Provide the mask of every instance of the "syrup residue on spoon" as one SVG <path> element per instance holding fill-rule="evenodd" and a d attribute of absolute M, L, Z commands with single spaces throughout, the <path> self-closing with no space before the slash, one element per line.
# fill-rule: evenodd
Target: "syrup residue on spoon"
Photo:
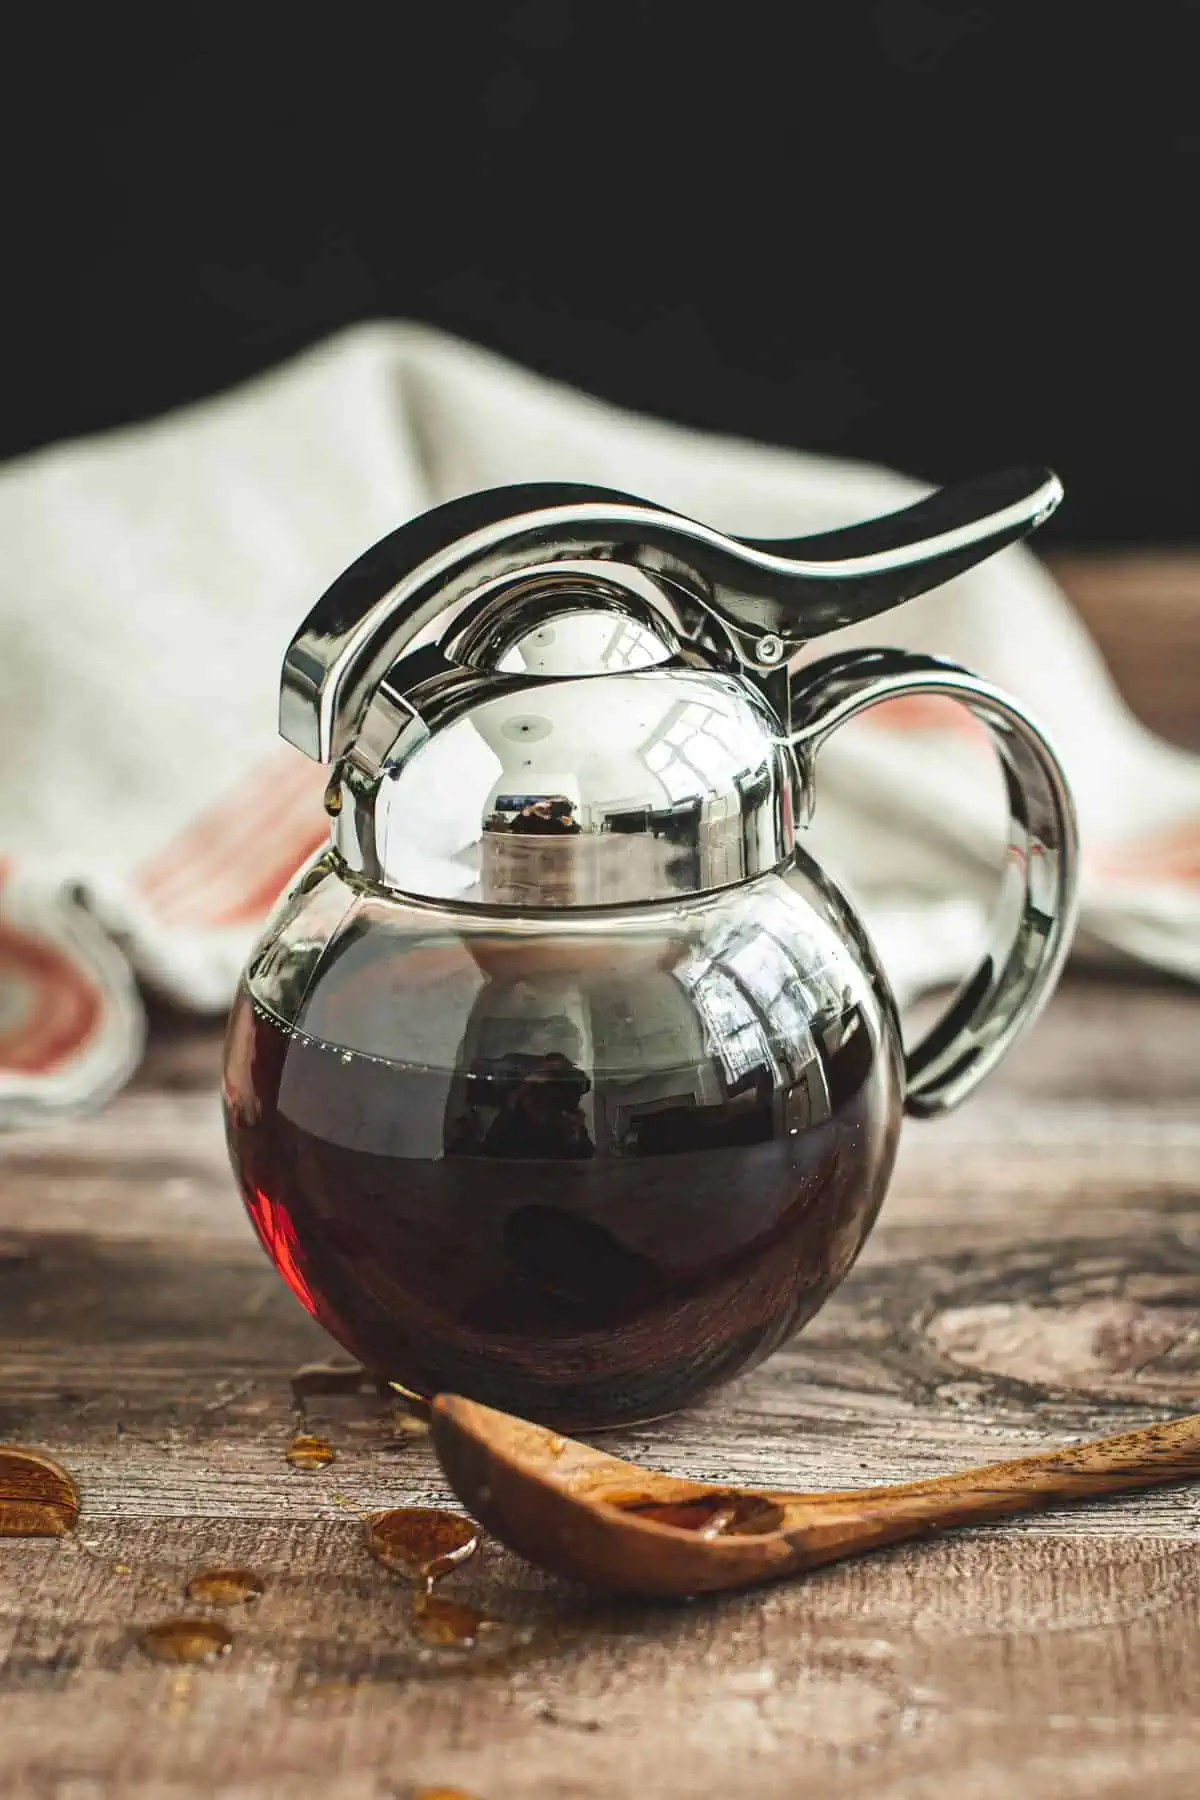
<path fill-rule="evenodd" d="M 783 1522 L 783 1510 L 762 1495 L 715 1492 L 673 1501 L 658 1500 L 646 1495 L 613 1495 L 604 1497 L 606 1504 L 651 1522 L 693 1532 L 705 1539 L 729 1536 L 766 1534 L 778 1530 Z"/>
<path fill-rule="evenodd" d="M 43 1452 L 14 1445 L 1 1445 L 0 1450 L 0 1537 L 63 1537 L 75 1528 L 80 1508 L 80 1496 L 75 1483 L 64 1468 Z"/>

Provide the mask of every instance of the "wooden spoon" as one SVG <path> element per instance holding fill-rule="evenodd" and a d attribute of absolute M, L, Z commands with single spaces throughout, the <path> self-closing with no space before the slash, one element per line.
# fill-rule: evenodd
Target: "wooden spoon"
<path fill-rule="evenodd" d="M 928 1480 L 851 1492 L 753 1492 L 664 1476 L 459 1396 L 441 1395 L 432 1404 L 431 1427 L 434 1446 L 449 1483 L 467 1511 L 519 1554 L 537 1565 L 606 1589 L 650 1596 L 682 1596 L 736 1588 L 807 1570 L 907 1538 L 1105 1494 L 1200 1476 L 1200 1414 L 1043 1454 Z"/>

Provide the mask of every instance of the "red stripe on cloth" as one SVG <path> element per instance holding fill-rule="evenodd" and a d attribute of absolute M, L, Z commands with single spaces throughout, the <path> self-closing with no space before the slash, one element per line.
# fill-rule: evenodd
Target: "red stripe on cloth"
<path fill-rule="evenodd" d="M 328 822 L 323 820 L 315 828 L 309 823 L 297 833 L 288 846 L 263 873 L 257 885 L 247 890 L 223 910 L 210 913 L 207 922 L 216 926 L 246 923 L 265 916 L 303 863 L 328 841 Z"/>
<path fill-rule="evenodd" d="M 1086 859 L 1090 871 L 1107 879 L 1132 883 L 1154 882 L 1187 885 L 1200 881 L 1200 819 L 1190 818 L 1154 832 L 1090 846 Z"/>
<path fill-rule="evenodd" d="M 225 862 L 252 847 L 279 812 L 300 796 L 320 795 L 320 773 L 293 751 L 280 751 L 189 822 L 139 869 L 134 882 L 148 900 L 165 903 L 173 896 L 187 891 L 197 872 Z"/>
<path fill-rule="evenodd" d="M 239 922 L 263 915 L 295 869 L 323 842 L 328 826 L 320 801 L 326 775 L 288 749 L 271 759 L 224 800 L 207 809 L 138 871 L 134 884 L 156 917 L 166 924 L 208 926 Z"/>
<path fill-rule="evenodd" d="M 863 721 L 873 729 L 909 733 L 929 732 L 973 739 L 986 743 L 988 734 L 985 727 L 961 703 L 943 696 L 926 694 L 908 694 L 870 708 Z"/>
<path fill-rule="evenodd" d="M 24 1074 L 47 1075 L 68 1061 L 90 1040 L 102 1020 L 104 1006 L 102 993 L 67 954 L 48 941 L 17 930 L 0 919 L 0 979 L 16 988 L 20 996 L 17 1022 L 0 1034 L 0 1068 Z"/>
<path fill-rule="evenodd" d="M 155 904 L 156 915 L 167 924 L 201 926 L 213 924 L 238 916 L 254 916 L 245 909 L 273 883 L 275 892 L 315 845 L 327 835 L 327 821 L 311 795 L 300 794 L 260 822 L 259 831 L 235 852 L 207 864 L 194 864 L 188 882 L 175 896 Z"/>

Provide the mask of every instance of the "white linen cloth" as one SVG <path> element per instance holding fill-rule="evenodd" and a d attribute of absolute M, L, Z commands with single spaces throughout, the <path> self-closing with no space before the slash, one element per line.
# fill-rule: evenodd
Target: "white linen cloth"
<path fill-rule="evenodd" d="M 324 836 L 323 772 L 275 737 L 278 671 L 288 638 L 323 588 L 370 543 L 425 508 L 473 489 L 511 482 L 572 479 L 633 492 L 740 535 L 791 536 L 854 522 L 908 504 L 921 485 L 888 471 L 696 433 L 619 411 L 424 327 L 399 322 L 354 328 L 234 391 L 143 425 L 41 451 L 0 469 L 0 1122 L 25 1122 L 104 1099 L 136 1066 L 142 1044 L 141 986 L 197 1011 L 221 1012 L 271 899 Z M 1058 745 L 1078 799 L 1084 846 L 1081 949 L 1115 952 L 1200 979 L 1200 762 L 1155 740 L 1130 717 L 1081 625 L 1031 553 L 1012 548 L 927 597 L 811 648 L 818 656 L 846 642 L 903 644 L 962 661 L 1024 700 Z M 876 710 L 823 753 L 811 847 L 855 893 L 902 995 L 965 972 L 986 933 L 984 918 L 1002 847 L 998 780 L 967 713 L 917 698 Z"/>

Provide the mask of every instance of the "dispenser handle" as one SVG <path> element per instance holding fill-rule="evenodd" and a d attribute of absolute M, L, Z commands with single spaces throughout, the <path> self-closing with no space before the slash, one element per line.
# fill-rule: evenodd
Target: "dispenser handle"
<path fill-rule="evenodd" d="M 956 664 L 905 650 L 854 650 L 815 662 L 793 678 L 793 747 L 809 767 L 835 730 L 870 707 L 906 694 L 942 695 L 959 701 L 986 726 L 1003 767 L 1010 820 L 1008 847 L 992 940 L 978 968 L 959 990 L 942 1017 L 905 1057 L 907 1113 L 929 1117 L 957 1106 L 996 1064 L 1049 998 L 1064 962 L 1073 933 L 1077 894 L 1078 837 L 1074 808 L 1059 759 L 1041 731 L 1013 699 Z"/>
<path fill-rule="evenodd" d="M 513 586 L 570 581 L 636 587 L 636 606 L 653 615 L 665 634 L 765 679 L 807 640 L 878 614 L 953 577 L 1043 522 L 1063 494 L 1057 478 L 1045 469 L 1024 469 L 945 489 L 882 519 L 791 541 L 740 540 L 636 498 L 604 489 L 560 484 L 494 489 L 449 503 L 392 532 L 357 560 L 319 600 L 288 649 L 281 674 L 280 729 L 283 736 L 316 760 L 331 761 L 349 748 L 382 677 L 405 653 L 441 638 L 448 624 L 482 594 L 502 599 Z"/>

